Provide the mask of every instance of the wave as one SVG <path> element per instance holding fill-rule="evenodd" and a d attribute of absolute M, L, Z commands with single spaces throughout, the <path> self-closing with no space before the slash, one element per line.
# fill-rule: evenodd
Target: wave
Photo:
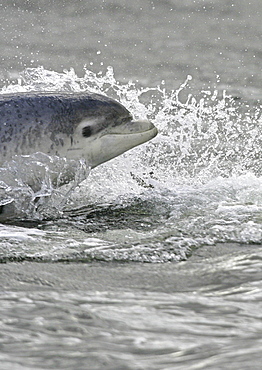
<path fill-rule="evenodd" d="M 59 73 L 39 68 L 24 70 L 17 82 L 3 87 L 1 93 L 13 93 L 21 91 L 87 91 L 105 94 L 118 100 L 137 118 L 148 118 L 157 126 L 159 133 L 155 139 L 122 155 L 90 172 L 88 166 L 80 161 L 69 161 L 64 158 L 52 158 L 40 153 L 26 157 L 16 157 L 1 168 L 0 205 L 11 208 L 15 218 L 32 220 L 55 219 L 64 219 L 67 226 L 72 224 L 85 233 L 109 233 L 107 247 L 101 246 L 92 252 L 98 259 L 109 259 L 151 261 L 177 260 L 186 258 L 196 248 L 204 244 L 214 244 L 218 242 L 260 243 L 262 239 L 260 216 L 262 207 L 260 146 L 262 121 L 260 107 L 251 107 L 223 93 L 216 91 L 201 91 L 202 97 L 197 99 L 189 93 L 191 76 L 176 90 L 167 91 L 164 83 L 155 87 L 142 87 L 132 82 L 125 84 L 115 80 L 113 69 L 109 66 L 106 74 L 96 74 L 86 69 L 83 77 L 78 77 L 73 69 Z M 55 171 L 60 180 L 68 170 L 75 174 L 74 181 L 61 187 L 51 181 L 50 174 Z M 133 248 L 124 249 L 125 242 L 119 246 L 118 239 L 126 238 L 127 228 L 132 231 Z M 30 186 L 32 175 L 37 187 Z"/>

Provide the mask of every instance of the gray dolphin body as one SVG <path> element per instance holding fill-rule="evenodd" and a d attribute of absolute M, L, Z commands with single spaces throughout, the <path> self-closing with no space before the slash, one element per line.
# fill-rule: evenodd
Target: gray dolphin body
<path fill-rule="evenodd" d="M 146 120 L 140 120 L 134 121 L 128 110 L 115 100 L 99 94 L 77 93 L 17 93 L 0 95 L 0 167 L 6 161 L 10 160 L 14 155 L 28 155 L 38 152 L 42 152 L 49 155 L 55 155 L 72 159 L 85 158 L 89 165 L 93 168 L 123 153 L 128 150 L 153 138 L 157 134 L 157 130 L 153 124 Z"/>

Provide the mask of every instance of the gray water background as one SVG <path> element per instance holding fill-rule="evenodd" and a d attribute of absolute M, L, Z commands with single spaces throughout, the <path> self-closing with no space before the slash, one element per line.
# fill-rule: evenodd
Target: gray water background
<path fill-rule="evenodd" d="M 148 166 L 148 172 L 155 172 L 149 184 L 132 162 L 152 153 L 152 147 L 131 153 L 123 159 L 107 164 L 90 177 L 89 190 L 81 193 L 81 197 L 93 197 L 93 203 L 61 220 L 14 222 L 0 225 L 1 267 L 1 300 L 0 311 L 1 333 L 0 368 L 5 369 L 261 369 L 261 291 L 262 231 L 261 214 L 262 192 L 259 137 L 254 143 L 254 152 L 258 153 L 241 174 L 230 171 L 208 172 L 209 179 L 198 175 L 190 179 L 174 172 L 167 172 L 168 152 L 158 152 L 164 168 Z M 244 111 L 248 110 L 247 105 L 258 108 L 253 128 L 261 129 L 261 37 L 262 33 L 260 1 L 192 1 L 13 1 L 0 4 L 1 33 L 0 37 L 1 53 L 0 75 L 2 87 L 16 85 L 20 72 L 29 67 L 44 66 L 44 71 L 59 72 L 73 67 L 79 79 L 85 74 L 84 67 L 102 75 L 112 65 L 116 79 L 121 85 L 133 79 L 138 87 L 164 86 L 168 90 L 176 90 L 189 74 L 193 77 L 186 91 L 198 99 L 204 90 L 217 90 L 220 95 L 225 88 Z M 159 117 L 159 146 L 164 139 L 172 144 L 171 136 L 161 134 L 163 126 Z M 138 171 L 138 184 L 126 169 L 128 165 Z M 42 84 L 38 73 L 36 85 Z M 55 84 L 57 76 L 50 75 Z"/>

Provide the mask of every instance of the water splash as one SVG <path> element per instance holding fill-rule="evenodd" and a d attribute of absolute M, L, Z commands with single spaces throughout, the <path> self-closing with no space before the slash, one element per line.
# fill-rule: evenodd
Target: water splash
<path fill-rule="evenodd" d="M 203 170 L 209 169 L 209 176 L 227 176 L 236 171 L 251 170 L 261 175 L 260 155 L 262 122 L 260 105 L 252 111 L 247 107 L 243 113 L 239 106 L 232 97 L 227 95 L 225 91 L 219 96 L 218 90 L 202 92 L 202 96 L 197 100 L 190 94 L 185 94 L 192 77 L 188 76 L 185 82 L 175 90 L 167 92 L 163 84 L 156 87 L 138 87 L 132 81 L 122 85 L 115 79 L 113 69 L 109 66 L 105 75 L 94 73 L 86 69 L 84 77 L 78 77 L 73 69 L 59 73 L 40 68 L 30 68 L 22 72 L 17 84 L 10 84 L 2 89 L 1 93 L 9 93 L 21 91 L 69 91 L 74 92 L 87 91 L 106 94 L 119 100 L 137 118 L 149 118 L 158 126 L 160 134 L 153 144 L 149 143 L 148 148 L 157 155 L 150 157 L 150 161 L 159 168 L 169 169 L 173 174 L 194 177 Z M 181 92 L 186 96 L 185 102 L 181 102 Z M 164 167 L 168 162 L 168 168 Z"/>
<path fill-rule="evenodd" d="M 112 67 L 108 67 L 106 74 L 96 74 L 86 68 L 84 77 L 78 77 L 73 69 L 59 73 L 39 67 L 26 69 L 20 76 L 17 83 L 13 83 L 3 87 L 1 93 L 12 93 L 24 91 L 67 91 L 74 92 L 87 91 L 105 94 L 118 100 L 129 109 L 136 118 L 149 117 L 158 128 L 160 134 L 152 141 L 127 153 L 92 172 L 85 186 L 85 205 L 91 200 L 97 204 L 109 204 L 117 198 L 123 198 L 127 193 L 129 197 L 140 195 L 147 189 L 154 189 L 154 191 L 171 190 L 180 184 L 205 184 L 216 178 L 228 178 L 249 172 L 259 177 L 262 171 L 260 157 L 262 121 L 260 106 L 252 110 L 240 105 L 223 91 L 222 95 L 217 91 L 204 91 L 198 100 L 186 92 L 192 78 L 188 76 L 183 84 L 175 90 L 167 91 L 164 82 L 158 87 L 138 87 L 134 82 L 120 83 L 115 79 Z M 41 202 L 38 201 L 38 209 L 36 213 L 35 199 L 47 200 L 52 195 L 52 202 L 47 206 L 63 211 L 65 205 L 70 203 L 68 192 L 59 190 L 59 180 L 67 170 L 80 172 L 80 178 L 73 183 L 77 184 L 87 176 L 88 172 L 80 162 L 71 163 L 65 159 L 42 157 L 42 159 L 33 157 L 25 162 L 25 158 L 16 158 L 10 163 L 1 168 L 1 205 L 15 203 L 17 209 L 26 210 L 26 215 L 40 217 Z M 81 206 L 84 197 L 77 198 L 76 186 L 73 185 L 69 196 L 74 198 L 71 204 Z M 58 183 L 54 185 L 50 179 L 51 171 L 58 171 Z M 37 189 L 31 186 L 28 177 L 33 174 L 38 185 Z"/>
<path fill-rule="evenodd" d="M 41 219 L 45 217 L 61 216 L 65 204 L 70 202 L 70 195 L 83 180 L 88 176 L 90 169 L 83 160 L 69 160 L 55 156 L 49 156 L 43 153 L 37 153 L 30 155 L 26 155 L 14 156 L 12 160 L 4 164 L 0 171 L 0 207 L 4 206 L 4 214 L 0 215 L 4 218 L 12 216 L 21 217 L 25 217 Z"/>

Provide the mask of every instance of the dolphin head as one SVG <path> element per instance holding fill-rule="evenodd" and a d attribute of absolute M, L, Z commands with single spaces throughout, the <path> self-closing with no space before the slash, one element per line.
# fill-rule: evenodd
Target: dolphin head
<path fill-rule="evenodd" d="M 76 127 L 71 139 L 71 145 L 68 149 L 67 155 L 72 158 L 79 158 L 80 156 L 86 159 L 92 169 L 93 168 L 121 154 L 134 147 L 144 143 L 153 138 L 157 135 L 157 129 L 149 120 L 135 120 L 127 109 L 119 103 L 112 99 L 97 94 L 93 94 L 93 102 L 85 102 L 85 109 L 82 110 L 82 115 L 81 120 Z"/>
<path fill-rule="evenodd" d="M 74 159 L 85 158 L 91 169 L 121 154 L 130 149 L 151 139 L 157 134 L 157 130 L 153 124 L 146 120 L 134 120 L 128 110 L 121 104 L 115 100 L 103 95 L 85 92 L 74 93 L 32 92 L 28 93 L 8 94 L 0 96 L 0 165 L 5 161 L 10 159 L 15 155 L 28 155 L 38 152 Z"/>

